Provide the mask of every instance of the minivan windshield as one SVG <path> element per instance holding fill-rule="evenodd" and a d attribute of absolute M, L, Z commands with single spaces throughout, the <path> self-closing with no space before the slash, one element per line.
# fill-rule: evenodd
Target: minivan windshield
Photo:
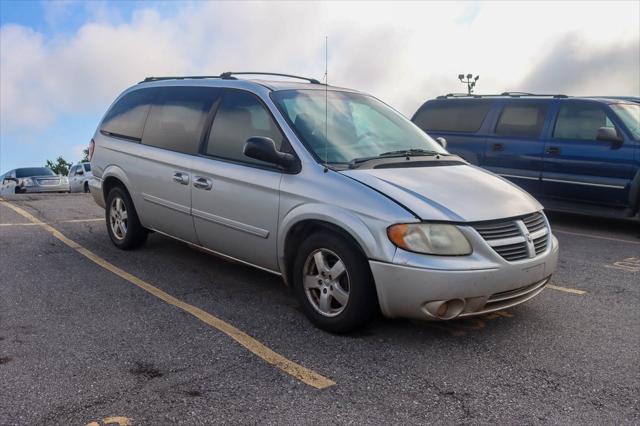
<path fill-rule="evenodd" d="M 626 126 L 632 134 L 633 138 L 640 141 L 640 105 L 634 104 L 617 103 L 609 105 L 625 124 Z"/>
<path fill-rule="evenodd" d="M 42 167 L 44 168 L 22 168 L 16 169 L 16 178 L 20 178 L 36 176 L 55 176 L 54 172 L 51 169 Z"/>
<path fill-rule="evenodd" d="M 398 155 L 422 155 L 447 154 L 446 150 L 407 119 L 380 101 L 370 96 L 356 93 L 337 91 L 307 90 L 285 90 L 272 92 L 272 98 L 295 132 L 308 149 L 312 151 L 320 161 L 332 164 L 345 164 L 364 159 Z"/>

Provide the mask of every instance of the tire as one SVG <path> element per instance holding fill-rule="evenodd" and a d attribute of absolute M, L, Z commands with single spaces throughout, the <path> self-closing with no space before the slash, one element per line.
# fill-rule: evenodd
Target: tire
<path fill-rule="evenodd" d="M 85 181 L 83 187 L 84 193 L 89 193 L 90 191 L 89 187 L 88 182 Z"/>
<path fill-rule="evenodd" d="M 137 248 L 144 244 L 147 238 L 148 232 L 140 223 L 132 201 L 128 193 L 122 187 L 114 187 L 109 191 L 106 202 L 105 216 L 107 229 L 109 235 L 114 245 L 123 250 L 128 250 Z"/>
<path fill-rule="evenodd" d="M 334 333 L 346 333 L 369 324 L 379 309 L 373 280 L 366 257 L 353 243 L 336 234 L 324 232 L 313 234 L 302 242 L 297 251 L 293 266 L 293 286 L 294 292 L 305 314 L 314 325 L 324 330 Z M 340 273 L 339 261 L 344 267 L 344 271 Z"/>

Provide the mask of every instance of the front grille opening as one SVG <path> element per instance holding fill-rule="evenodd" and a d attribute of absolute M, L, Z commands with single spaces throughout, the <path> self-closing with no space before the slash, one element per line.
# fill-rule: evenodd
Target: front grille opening
<path fill-rule="evenodd" d="M 490 242 L 494 251 L 507 261 L 516 261 L 526 259 L 530 257 L 527 241 L 525 237 L 526 233 L 532 234 L 547 229 L 546 219 L 541 212 L 537 212 L 523 217 L 473 225 L 474 229 L 482 236 L 485 241 Z M 548 232 L 546 234 L 538 237 L 533 240 L 533 248 L 532 252 L 535 252 L 535 256 L 542 254 L 547 248 L 549 237 Z M 498 241 L 503 240 L 510 239 L 509 241 Z M 512 238 L 516 238 L 515 242 Z"/>
<path fill-rule="evenodd" d="M 478 225 L 474 227 L 479 234 L 486 240 L 495 240 L 499 239 L 508 238 L 521 235 L 518 227 L 515 222 L 503 222 L 499 223 L 485 225 Z"/>
<path fill-rule="evenodd" d="M 512 244 L 500 246 L 493 247 L 495 251 L 499 254 L 505 259 L 509 261 L 514 261 L 528 258 L 528 252 L 527 247 L 525 241 L 520 243 Z"/>

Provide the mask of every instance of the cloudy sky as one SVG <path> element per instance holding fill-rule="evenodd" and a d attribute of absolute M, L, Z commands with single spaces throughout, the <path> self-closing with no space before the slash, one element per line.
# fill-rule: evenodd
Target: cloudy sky
<path fill-rule="evenodd" d="M 457 80 L 458 73 L 480 74 L 478 93 L 494 93 L 508 90 L 583 95 L 640 95 L 640 1 L 507 2 L 360 2 L 348 3 L 280 2 L 152 2 L 130 1 L 98 2 L 0 0 L 0 173 L 19 166 L 41 165 L 59 155 L 72 162 L 79 160 L 106 108 L 121 91 L 148 75 L 215 74 L 229 70 L 261 70 L 324 77 L 325 35 L 329 42 L 329 83 L 371 92 L 409 117 L 424 100 L 441 94 L 465 90 Z"/>

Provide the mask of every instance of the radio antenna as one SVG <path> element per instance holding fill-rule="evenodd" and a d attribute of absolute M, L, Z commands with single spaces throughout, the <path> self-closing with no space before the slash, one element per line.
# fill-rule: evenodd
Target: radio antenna
<path fill-rule="evenodd" d="M 324 172 L 328 172 L 328 110 L 328 36 L 325 36 L 325 90 L 325 139 Z"/>

